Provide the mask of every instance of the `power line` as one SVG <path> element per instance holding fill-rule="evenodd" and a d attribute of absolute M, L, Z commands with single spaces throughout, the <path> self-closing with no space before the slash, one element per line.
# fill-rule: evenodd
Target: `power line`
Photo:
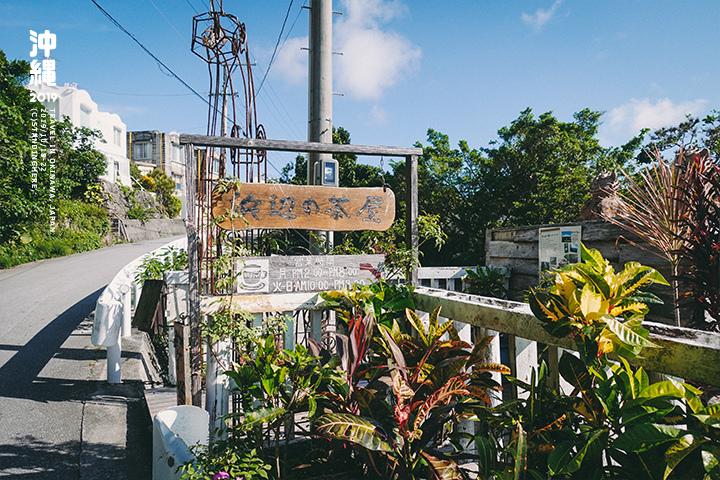
<path fill-rule="evenodd" d="M 148 0 L 155 8 L 173 29 L 180 37 L 185 43 L 188 47 L 192 47 L 190 45 L 185 38 L 176 28 L 164 14 L 157 6 L 152 0 Z"/>
<path fill-rule="evenodd" d="M 266 78 L 274 61 L 277 52 L 280 45 L 281 40 L 294 0 L 291 0 L 286 13 L 277 41 L 266 71 L 261 82 L 255 94 L 259 93 L 262 88 Z"/>
<path fill-rule="evenodd" d="M 116 20 L 95 1 L 97 0 L 91 0 L 95 5 L 110 21 L 131 38 L 152 58 L 163 68 L 166 70 L 184 86 L 192 92 L 205 103 L 212 108 L 213 108 L 210 102 L 201 95 L 199 93 L 183 80 L 168 67 L 157 57 L 151 52 L 133 35 L 128 31 Z M 217 111 L 217 107 L 213 109 Z"/>
<path fill-rule="evenodd" d="M 186 96 L 191 96 L 194 95 L 190 93 L 186 94 L 141 94 L 118 92 L 111 92 L 93 89 L 85 88 L 86 91 L 104 94 L 126 96 L 151 97 L 163 97 Z"/>

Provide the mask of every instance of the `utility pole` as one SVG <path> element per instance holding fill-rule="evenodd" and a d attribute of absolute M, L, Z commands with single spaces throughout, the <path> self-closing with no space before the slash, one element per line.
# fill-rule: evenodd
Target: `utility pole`
<path fill-rule="evenodd" d="M 332 16 L 332 0 L 310 0 L 309 43 L 308 100 L 308 142 L 332 143 Z M 307 164 L 307 185 L 315 185 L 315 165 L 320 161 L 333 159 L 331 154 L 309 152 Z M 331 248 L 333 241 L 333 232 L 326 232 L 326 248 Z"/>
<path fill-rule="evenodd" d="M 332 143 L 332 0 L 310 0 L 309 44 L 308 101 L 308 142 Z M 332 154 L 308 153 L 307 185 L 314 185 L 314 169 L 317 162 L 323 159 L 332 159 Z"/>

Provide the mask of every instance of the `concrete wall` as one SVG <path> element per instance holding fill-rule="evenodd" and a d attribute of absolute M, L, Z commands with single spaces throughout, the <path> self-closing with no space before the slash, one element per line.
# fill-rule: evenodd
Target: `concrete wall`
<path fill-rule="evenodd" d="M 132 242 L 162 238 L 187 234 L 184 221 L 180 219 L 150 219 L 144 222 L 142 220 L 124 219 L 122 221 L 125 227 L 128 241 Z"/>

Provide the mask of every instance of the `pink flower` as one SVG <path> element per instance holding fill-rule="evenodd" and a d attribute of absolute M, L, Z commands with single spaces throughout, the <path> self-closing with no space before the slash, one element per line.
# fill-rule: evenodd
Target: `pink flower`
<path fill-rule="evenodd" d="M 213 480 L 217 480 L 230 479 L 230 475 L 226 472 L 224 471 L 216 473 L 213 477 Z"/>

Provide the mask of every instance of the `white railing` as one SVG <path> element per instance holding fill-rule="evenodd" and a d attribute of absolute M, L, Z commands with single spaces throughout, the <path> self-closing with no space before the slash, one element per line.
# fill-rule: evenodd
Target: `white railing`
<path fill-rule="evenodd" d="M 553 337 L 544 330 L 539 320 L 534 317 L 526 303 L 503 300 L 466 294 L 460 292 L 419 286 L 414 290 L 413 299 L 418 313 L 428 313 L 441 306 L 441 317 L 454 320 L 461 338 L 470 342 L 480 336 L 499 333 L 507 339 L 508 355 L 501 355 L 500 334 L 495 337 L 487 352 L 487 361 L 509 364 L 514 376 L 522 380 L 529 380 L 531 370 L 538 367 L 538 344 L 548 346 L 548 362 L 554 387 L 564 387 L 556 368 L 560 349 L 577 350 L 572 340 Z M 650 330 L 652 340 L 663 348 L 645 350 L 642 357 L 631 362 L 650 371 L 671 375 L 703 384 L 720 386 L 720 335 L 650 322 L 644 322 L 644 326 Z M 286 312 L 290 314 L 297 310 L 314 310 L 318 299 L 316 293 L 293 293 L 293 294 L 235 297 L 238 306 L 259 316 L 264 312 Z M 465 270 L 462 266 L 449 268 L 421 269 L 420 279 L 434 285 L 443 284 L 455 287 L 455 282 Z M 230 395 L 228 382 L 221 381 L 212 392 L 208 392 L 208 405 L 228 405 L 227 401 L 218 401 L 219 397 Z M 289 330 L 285 337 L 285 348 L 292 348 L 297 333 L 292 328 L 305 328 L 289 321 Z M 203 314 L 212 314 L 212 300 L 205 298 L 202 305 Z M 321 329 L 311 326 L 306 335 L 317 338 Z M 216 419 L 225 412 L 223 407 L 210 413 Z M 208 377 L 220 380 L 221 372 L 208 372 Z"/>

